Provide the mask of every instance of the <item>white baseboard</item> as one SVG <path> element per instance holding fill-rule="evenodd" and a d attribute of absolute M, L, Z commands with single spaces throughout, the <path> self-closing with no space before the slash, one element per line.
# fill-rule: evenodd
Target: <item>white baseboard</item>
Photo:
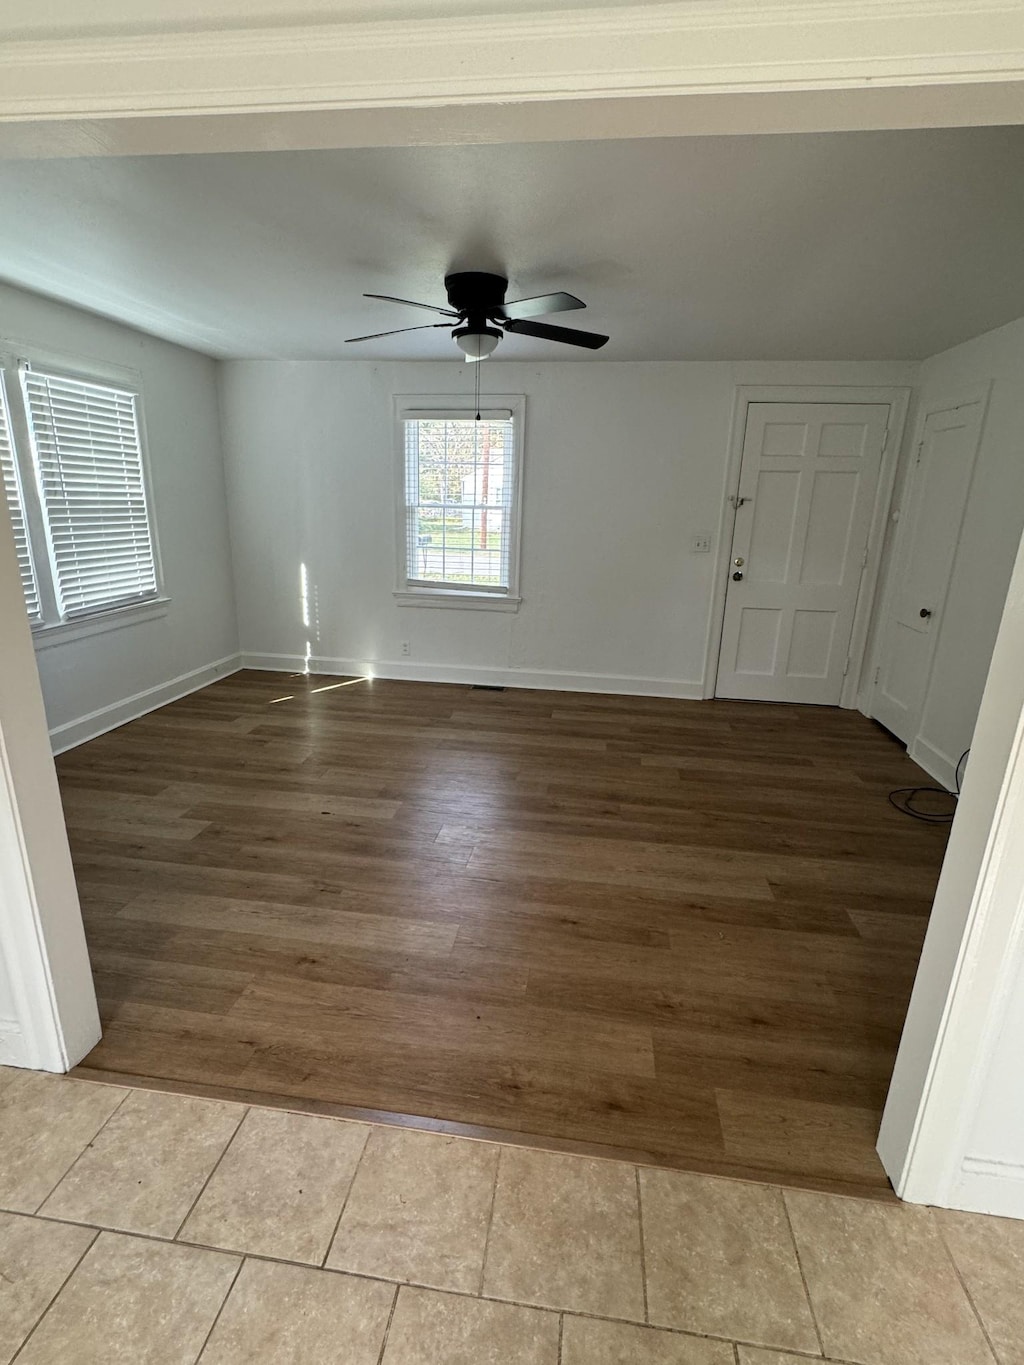
<path fill-rule="evenodd" d="M 956 760 L 950 757 L 919 736 L 908 747 L 908 756 L 921 767 L 947 790 L 951 792 L 956 790 Z"/>
<path fill-rule="evenodd" d="M 241 667 L 272 671 L 313 673 L 342 676 L 376 677 L 395 680 L 500 686 L 519 688 L 689 699 L 702 699 L 703 683 L 626 676 L 437 664 L 401 661 L 365 660 L 312 657 L 307 662 L 303 656 L 244 652 L 241 656 Z"/>
<path fill-rule="evenodd" d="M 50 730 L 51 746 L 55 755 L 66 751 L 204 687 L 215 681 L 236 671 L 241 667 L 239 654 L 232 654 L 169 680 L 157 686 L 137 693 Z"/>
<path fill-rule="evenodd" d="M 950 1207 L 966 1211 L 990 1214 L 1024 1220 L 1024 1164 L 967 1156 L 964 1160 L 950 1197 Z"/>

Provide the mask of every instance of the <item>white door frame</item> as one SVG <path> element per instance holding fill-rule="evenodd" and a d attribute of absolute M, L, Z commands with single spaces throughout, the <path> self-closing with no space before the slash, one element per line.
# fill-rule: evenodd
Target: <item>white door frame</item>
<path fill-rule="evenodd" d="M 0 1016 L 0 1063 L 63 1072 L 80 1060 L 100 1038 L 100 1023 L 31 636 L 7 513 L 0 511 L 0 834 Z"/>
<path fill-rule="evenodd" d="M 966 512 L 985 428 L 992 383 L 988 381 L 950 394 L 922 398 L 918 406 L 912 434 L 907 448 L 908 466 L 905 480 L 899 494 L 899 519 L 893 539 L 891 560 L 882 581 L 877 609 L 873 614 L 876 625 L 871 642 L 870 655 L 863 673 L 864 680 L 857 705 L 869 716 L 873 715 L 877 676 L 882 660 L 890 614 L 894 608 L 905 556 L 904 529 L 908 523 L 911 496 L 920 489 L 914 487 L 914 468 L 908 464 L 910 457 L 923 443 L 926 422 L 931 415 L 976 403 L 980 404 L 981 410 L 976 442 L 970 457 L 971 465 L 965 489 L 960 525 Z M 959 541 L 950 562 L 950 571 L 934 609 L 934 626 L 929 637 L 929 651 L 922 700 L 922 709 L 917 721 L 918 731 L 907 744 L 907 754 L 933 775 L 936 767 L 946 770 L 957 759 L 935 753 L 922 755 L 919 750 L 920 726 L 931 680 L 935 655 L 949 588 L 955 574 Z"/>
<path fill-rule="evenodd" d="M 706 700 L 715 694 L 729 578 L 735 509 L 731 501 L 738 493 L 749 405 L 758 403 L 889 404 L 890 414 L 869 531 L 867 563 L 862 574 L 849 646 L 850 664 L 843 685 L 840 705 L 847 708 L 855 707 L 885 534 L 885 530 L 911 392 L 908 387 L 846 386 L 739 385 L 735 388 L 720 516 L 714 586 L 706 642 L 702 695 Z"/>
<path fill-rule="evenodd" d="M 898 1194 L 909 1201 L 1003 1213 L 1024 1219 L 1024 1164 L 1016 1167 L 971 1150 L 972 1130 L 1012 991 L 1020 988 L 1020 967 L 1024 946 L 1024 728 L 1024 543 L 1022 539 L 989 671 L 960 800 L 950 836 L 879 1135 L 878 1152 Z"/>

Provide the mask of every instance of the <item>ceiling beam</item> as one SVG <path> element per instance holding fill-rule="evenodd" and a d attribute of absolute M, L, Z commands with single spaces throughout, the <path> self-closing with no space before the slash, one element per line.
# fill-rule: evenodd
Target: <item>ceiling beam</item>
<path fill-rule="evenodd" d="M 117 33 L 82 35 L 66 29 L 5 40 L 0 51 L 0 155 L 90 155 L 308 147 L 539 140 L 1024 122 L 1024 6 L 1004 0 L 817 0 L 693 0 L 677 3 L 428 18 L 165 32 L 149 29 L 132 31 L 129 6 Z"/>

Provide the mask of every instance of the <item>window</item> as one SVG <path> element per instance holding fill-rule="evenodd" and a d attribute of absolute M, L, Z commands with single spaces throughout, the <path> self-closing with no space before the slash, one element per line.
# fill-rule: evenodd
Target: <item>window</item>
<path fill-rule="evenodd" d="M 137 393 L 129 387 L 111 385 L 22 362 L 18 364 L 19 385 L 8 383 L 0 413 L 0 457 L 28 615 L 38 629 L 69 624 L 156 599 L 159 593 L 158 570 L 146 488 Z"/>
<path fill-rule="evenodd" d="M 518 533 L 522 400 L 515 406 L 482 410 L 479 421 L 473 411 L 408 408 L 400 412 L 403 457 L 402 572 L 399 595 L 404 600 L 446 600 L 449 605 L 508 605 L 517 603 Z"/>

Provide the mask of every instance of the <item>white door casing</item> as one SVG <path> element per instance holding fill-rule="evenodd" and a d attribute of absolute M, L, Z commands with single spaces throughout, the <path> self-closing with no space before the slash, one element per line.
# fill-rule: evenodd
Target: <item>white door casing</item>
<path fill-rule="evenodd" d="M 836 705 L 840 703 L 876 499 L 890 412 L 886 403 L 756 402 L 747 406 L 716 692 L 719 697 Z"/>
<path fill-rule="evenodd" d="M 876 661 L 875 679 L 868 702 L 868 712 L 908 746 L 916 739 L 923 710 L 942 613 L 953 568 L 983 423 L 988 390 L 952 401 L 945 399 L 924 404 L 920 412 L 900 518 Z"/>
<path fill-rule="evenodd" d="M 0 1063 L 62 1072 L 82 1058 L 100 1038 L 100 1023 L 28 620 L 6 507 L 0 504 Z"/>
<path fill-rule="evenodd" d="M 984 1094 L 992 1095 L 994 1062 L 1002 1060 L 1001 1081 L 1014 1077 L 1002 1103 L 1019 1105 L 1022 1087 L 1019 1034 L 1005 1030 L 1019 1004 L 1024 941 L 1024 843 L 1019 836 L 1024 818 L 1024 544 L 1021 540 L 974 733 L 971 754 L 950 835 L 879 1134 L 878 1153 L 899 1197 L 914 1202 L 1024 1218 L 1024 1167 L 1012 1151 L 992 1150 L 976 1126 Z"/>

